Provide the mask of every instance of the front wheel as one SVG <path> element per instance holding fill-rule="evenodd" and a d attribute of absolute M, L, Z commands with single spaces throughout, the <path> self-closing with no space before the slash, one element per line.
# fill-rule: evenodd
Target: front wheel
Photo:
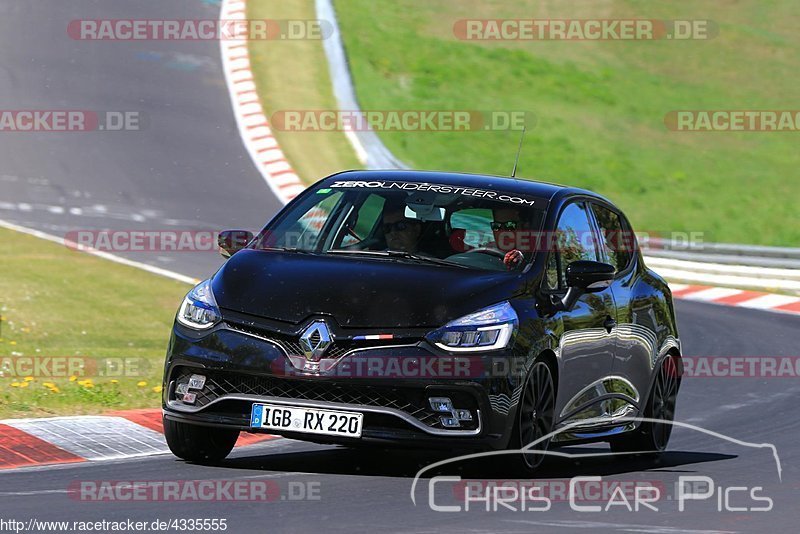
<path fill-rule="evenodd" d="M 670 438 L 672 429 L 679 383 L 679 362 L 676 356 L 666 355 L 660 367 L 654 383 L 653 388 L 643 416 L 654 421 L 644 421 L 637 430 L 625 434 L 611 441 L 610 445 L 613 452 L 628 453 L 640 453 L 652 455 L 658 455 L 666 449 Z"/>
<path fill-rule="evenodd" d="M 170 420 L 164 417 L 163 422 L 165 437 L 168 445 L 172 453 L 179 458 L 196 463 L 205 464 L 215 463 L 224 459 L 232 450 L 239 436 L 240 431 L 195 425 Z"/>
<path fill-rule="evenodd" d="M 550 367 L 543 361 L 537 361 L 531 369 L 521 395 L 515 434 L 516 439 L 512 439 L 512 444 L 518 443 L 520 448 L 528 452 L 520 453 L 521 467 L 526 471 L 531 472 L 538 468 L 544 460 L 551 439 L 542 439 L 553 431 L 555 403 L 555 389 L 553 377 Z"/>

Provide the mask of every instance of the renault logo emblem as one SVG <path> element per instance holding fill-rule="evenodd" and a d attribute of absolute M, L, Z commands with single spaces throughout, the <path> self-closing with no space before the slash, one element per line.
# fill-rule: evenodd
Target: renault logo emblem
<path fill-rule="evenodd" d="M 307 360 L 318 361 L 327 349 L 332 343 L 329 329 L 324 321 L 316 321 L 308 326 L 300 338 L 300 344 Z"/>

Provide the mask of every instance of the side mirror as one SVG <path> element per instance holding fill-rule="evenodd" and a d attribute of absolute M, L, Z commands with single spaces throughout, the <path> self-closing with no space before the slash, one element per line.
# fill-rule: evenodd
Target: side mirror
<path fill-rule="evenodd" d="M 569 288 L 575 287 L 587 292 L 601 291 L 610 285 L 613 280 L 616 270 L 612 265 L 594 261 L 583 261 L 574 261 L 567 266 L 566 275 L 566 281 Z"/>
<path fill-rule="evenodd" d="M 571 309 L 580 296 L 585 293 L 598 292 L 610 286 L 614 278 L 616 271 L 612 265 L 594 261 L 581 260 L 572 262 L 567 266 L 566 273 L 566 281 L 568 288 L 567 292 L 559 303 L 561 308 L 565 310 Z"/>
<path fill-rule="evenodd" d="M 248 243 L 254 239 L 254 235 L 252 232 L 245 230 L 227 230 L 219 232 L 218 239 L 219 252 L 223 257 L 228 258 L 240 250 L 246 247 Z"/>

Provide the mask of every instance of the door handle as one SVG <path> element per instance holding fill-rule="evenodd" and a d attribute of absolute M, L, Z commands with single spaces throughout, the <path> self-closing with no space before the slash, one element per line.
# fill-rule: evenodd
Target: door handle
<path fill-rule="evenodd" d="M 606 330 L 610 334 L 612 330 L 617 324 L 616 320 L 609 316 L 608 315 L 603 325 Z"/>

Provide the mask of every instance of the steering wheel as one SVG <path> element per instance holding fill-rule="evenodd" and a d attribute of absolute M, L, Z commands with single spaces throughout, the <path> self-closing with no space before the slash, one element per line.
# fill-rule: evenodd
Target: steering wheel
<path fill-rule="evenodd" d="M 505 258 L 506 253 L 494 248 L 488 247 L 480 247 L 472 249 L 463 252 L 466 253 L 481 253 L 490 255 L 495 256 L 501 259 Z"/>

